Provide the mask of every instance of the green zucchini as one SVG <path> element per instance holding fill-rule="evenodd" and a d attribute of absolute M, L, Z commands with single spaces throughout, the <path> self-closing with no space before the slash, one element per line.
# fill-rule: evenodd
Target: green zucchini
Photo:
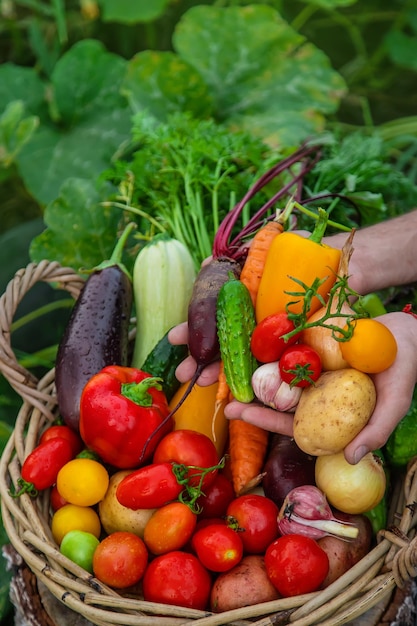
<path fill-rule="evenodd" d="M 169 402 L 180 386 L 180 384 L 175 375 L 175 371 L 178 365 L 185 359 L 188 354 L 188 349 L 186 345 L 172 345 L 168 340 L 168 330 L 163 337 L 158 341 L 143 363 L 142 370 L 154 376 L 162 379 L 162 387 Z"/>
<path fill-rule="evenodd" d="M 221 358 L 223 362 L 226 381 L 235 399 L 242 402 L 249 403 L 255 398 L 251 382 L 252 375 L 257 366 L 257 362 L 250 349 L 250 340 L 256 324 L 254 309 L 249 292 L 245 285 L 238 279 L 232 277 L 223 284 L 219 292 L 216 308 L 217 328 Z"/>
<path fill-rule="evenodd" d="M 193 258 L 184 244 L 166 234 L 159 234 L 141 249 L 135 260 L 133 271 L 133 290 L 136 319 L 136 333 L 132 363 L 134 367 L 143 369 L 143 364 L 147 356 L 159 340 L 169 328 L 187 320 L 188 307 L 196 274 Z"/>

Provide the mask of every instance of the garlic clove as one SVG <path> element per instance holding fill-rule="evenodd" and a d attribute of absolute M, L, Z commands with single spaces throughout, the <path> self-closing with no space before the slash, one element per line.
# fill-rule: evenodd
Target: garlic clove
<path fill-rule="evenodd" d="M 281 411 L 289 411 L 294 409 L 297 405 L 303 389 L 296 387 L 291 388 L 287 383 L 283 382 L 279 371 L 278 362 L 271 362 L 259 366 L 255 371 L 252 377 L 252 385 L 256 398 L 264 404 L 274 409 Z"/>

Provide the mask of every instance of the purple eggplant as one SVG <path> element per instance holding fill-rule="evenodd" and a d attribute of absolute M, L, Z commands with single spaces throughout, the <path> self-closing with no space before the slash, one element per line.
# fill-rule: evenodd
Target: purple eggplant
<path fill-rule="evenodd" d="M 59 412 L 64 422 L 74 430 L 78 430 L 79 422 L 79 409 L 81 393 L 87 381 L 104 367 L 110 365 L 128 365 L 128 342 L 129 328 L 133 299 L 132 280 L 120 260 L 125 242 L 135 224 L 129 224 L 120 238 L 110 259 L 100 264 L 88 277 L 75 304 L 58 348 L 55 372 L 55 382 Z"/>

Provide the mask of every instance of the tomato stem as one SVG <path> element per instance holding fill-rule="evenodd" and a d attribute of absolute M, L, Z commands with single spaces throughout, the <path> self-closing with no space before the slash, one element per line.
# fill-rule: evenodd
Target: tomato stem
<path fill-rule="evenodd" d="M 343 305 L 349 304 L 350 298 L 362 298 L 359 294 L 348 286 L 348 276 L 338 276 L 330 291 L 327 304 L 318 292 L 319 287 L 326 279 L 315 278 L 311 286 L 309 286 L 295 278 L 292 279 L 301 286 L 304 291 L 296 292 L 285 292 L 290 295 L 303 298 L 303 307 L 300 313 L 291 313 L 288 309 L 299 299 L 288 303 L 287 308 L 288 319 L 292 321 L 294 325 L 294 329 L 282 336 L 283 340 L 287 341 L 295 335 L 306 329 L 316 327 L 324 327 L 332 331 L 332 337 L 339 342 L 349 341 L 353 333 L 356 320 L 361 318 L 370 317 L 365 310 L 355 311 L 349 308 L 349 312 L 343 312 Z M 325 310 L 322 317 L 312 322 L 308 322 L 308 316 L 313 298 L 318 298 Z M 329 320 L 340 318 L 345 319 L 347 328 L 342 328 L 336 324 L 328 323 Z"/>
<path fill-rule="evenodd" d="M 204 494 L 203 489 L 203 481 L 207 474 L 225 467 L 225 457 L 223 457 L 218 464 L 210 467 L 204 467 L 174 463 L 172 470 L 179 484 L 184 486 L 184 490 L 180 493 L 178 498 L 180 502 L 187 505 L 193 512 L 197 514 L 201 512 L 201 508 L 197 503 L 197 499 Z M 198 476 L 199 478 L 198 484 L 195 486 L 190 484 L 190 478 L 194 479 Z M 190 470 L 197 470 L 197 472 L 190 475 Z"/>
<path fill-rule="evenodd" d="M 23 478 L 19 478 L 17 482 L 19 489 L 17 492 L 13 493 L 9 491 L 9 493 L 12 497 L 17 498 L 26 493 L 33 498 L 38 495 L 38 491 L 33 483 L 25 481 Z"/>

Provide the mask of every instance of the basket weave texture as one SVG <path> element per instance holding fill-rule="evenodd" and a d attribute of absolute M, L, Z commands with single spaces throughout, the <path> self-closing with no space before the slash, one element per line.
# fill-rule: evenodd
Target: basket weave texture
<path fill-rule="evenodd" d="M 146 626 L 177 626 L 192 623 L 196 626 L 215 626 L 223 624 L 264 626 L 282 624 L 335 626 L 348 623 L 374 625 L 378 624 L 383 610 L 387 607 L 396 588 L 401 588 L 417 574 L 417 538 L 413 539 L 417 522 L 417 459 L 410 463 L 407 473 L 394 486 L 390 503 L 389 528 L 379 533 L 377 544 L 370 553 L 344 575 L 324 590 L 309 594 L 246 607 L 219 614 L 147 602 L 133 594 L 128 597 L 108 588 L 61 554 L 51 535 L 50 526 L 49 493 L 45 492 L 33 498 L 26 494 L 14 499 L 10 494 L 11 486 L 16 487 L 22 462 L 36 445 L 39 435 L 58 416 L 54 382 L 54 370 L 49 371 L 40 381 L 18 364 L 11 345 L 11 327 L 16 310 L 26 293 L 39 281 L 50 283 L 69 292 L 74 298 L 78 297 L 83 281 L 71 268 L 63 268 L 58 263 L 44 261 L 38 264 L 30 264 L 16 273 L 0 300 L 0 371 L 22 398 L 22 405 L 17 417 L 14 430 L 0 459 L 0 486 L 2 519 L 10 542 L 37 578 L 57 599 L 89 621 L 100 626 L 112 626 L 116 624 Z M 376 616 L 362 621 L 363 616 L 376 614 Z M 378 613 L 374 607 L 382 607 Z"/>

